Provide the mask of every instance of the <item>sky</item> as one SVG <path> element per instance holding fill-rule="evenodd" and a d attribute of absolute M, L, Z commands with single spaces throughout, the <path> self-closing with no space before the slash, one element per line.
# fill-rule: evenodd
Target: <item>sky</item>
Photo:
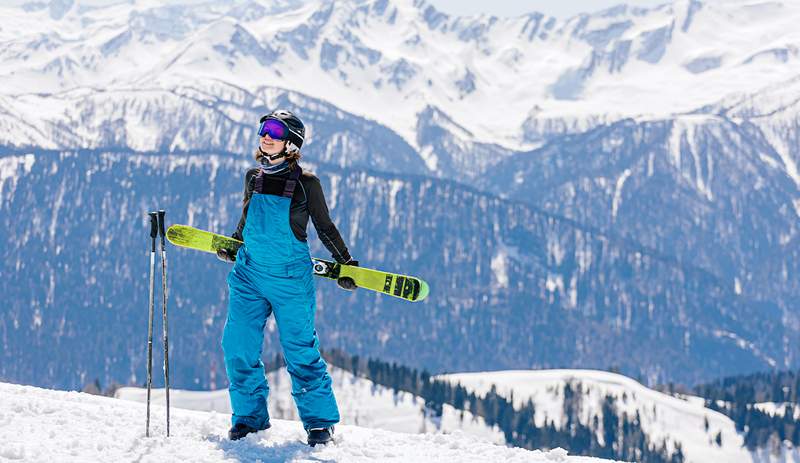
<path fill-rule="evenodd" d="M 623 3 L 640 6 L 652 6 L 664 3 L 668 3 L 672 0 L 490 0 L 426 0 L 440 11 L 455 15 L 490 14 L 497 16 L 516 16 L 535 11 L 562 18 L 566 18 L 582 12 L 591 12 L 603 9 Z M 81 3 L 88 4 L 114 3 L 120 0 L 82 0 Z M 2 0 L 4 4 L 19 5 L 33 0 Z M 163 3 L 189 3 L 202 0 L 167 0 Z"/>
<path fill-rule="evenodd" d="M 671 2 L 671 0 L 490 0 L 428 0 L 428 2 L 443 12 L 458 15 L 465 15 L 485 13 L 497 16 L 516 16 L 535 11 L 562 18 L 567 18 L 579 13 L 596 11 L 624 3 L 630 5 L 648 7 Z"/>

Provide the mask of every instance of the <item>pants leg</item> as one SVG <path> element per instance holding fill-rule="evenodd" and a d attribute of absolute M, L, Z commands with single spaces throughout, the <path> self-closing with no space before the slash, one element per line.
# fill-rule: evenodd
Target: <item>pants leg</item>
<path fill-rule="evenodd" d="M 299 415 L 306 429 L 328 427 L 339 422 L 339 413 L 326 363 L 322 358 L 319 351 L 319 343 L 314 325 L 316 301 L 312 269 L 311 265 L 306 265 L 299 275 L 288 278 L 273 277 L 266 287 L 270 288 L 269 298 L 273 306 L 285 359 L 292 382 L 292 395 L 298 410 Z"/>
<path fill-rule="evenodd" d="M 242 423 L 257 429 L 263 429 L 268 422 L 267 399 L 269 391 L 261 358 L 265 323 L 272 309 L 268 301 L 256 291 L 245 276 L 243 270 L 235 267 L 229 274 L 227 279 L 229 288 L 229 307 L 222 340 L 226 370 L 229 381 L 229 394 L 233 413 L 232 424 Z"/>

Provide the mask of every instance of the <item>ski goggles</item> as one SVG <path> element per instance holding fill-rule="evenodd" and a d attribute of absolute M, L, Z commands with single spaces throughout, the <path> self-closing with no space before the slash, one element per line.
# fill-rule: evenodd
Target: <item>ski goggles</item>
<path fill-rule="evenodd" d="M 258 132 L 259 136 L 263 137 L 267 135 L 272 139 L 277 140 L 288 140 L 289 128 L 283 121 L 272 118 L 267 118 L 261 122 Z"/>

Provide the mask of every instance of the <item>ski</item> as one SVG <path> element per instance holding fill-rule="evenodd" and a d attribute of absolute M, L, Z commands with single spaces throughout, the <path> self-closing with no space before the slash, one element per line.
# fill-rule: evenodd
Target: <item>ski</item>
<path fill-rule="evenodd" d="M 336 281 L 340 278 L 349 278 L 360 288 L 371 290 L 409 301 L 416 302 L 424 300 L 429 292 L 428 284 L 422 279 L 415 277 L 355 266 L 344 265 L 331 261 L 312 257 L 314 274 L 320 277 Z M 177 246 L 216 254 L 219 249 L 225 249 L 231 254 L 235 254 L 243 243 L 233 238 L 198 229 L 190 226 L 176 224 L 169 227 L 167 231 L 167 240 Z"/>

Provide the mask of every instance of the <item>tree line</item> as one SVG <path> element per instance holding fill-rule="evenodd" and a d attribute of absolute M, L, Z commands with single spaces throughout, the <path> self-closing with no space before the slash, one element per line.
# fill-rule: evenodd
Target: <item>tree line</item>
<path fill-rule="evenodd" d="M 579 419 L 581 401 L 587 391 L 587 387 L 578 381 L 565 383 L 563 394 L 564 421 L 560 423 L 547 419 L 537 426 L 535 404 L 530 400 L 520 406 L 514 406 L 512 397 L 507 398 L 499 394 L 494 386 L 486 395 L 479 396 L 469 391 L 463 386 L 434 378 L 429 372 L 371 358 L 362 358 L 357 355 L 350 355 L 338 350 L 323 351 L 323 357 L 331 364 L 397 392 L 408 392 L 422 398 L 425 402 L 425 408 L 434 418 L 442 417 L 445 404 L 463 412 L 469 412 L 476 417 L 482 417 L 488 426 L 497 426 L 503 433 L 508 444 L 529 449 L 549 449 L 560 447 L 567 449 L 572 454 L 645 463 L 683 463 L 684 456 L 679 443 L 670 451 L 666 442 L 652 443 L 642 428 L 638 412 L 633 416 L 618 411 L 615 397 L 606 394 L 603 400 L 601 410 L 584 423 Z M 277 358 L 272 365 L 280 366 Z"/>
<path fill-rule="evenodd" d="M 699 385 L 693 388 L 691 392 L 705 399 L 707 408 L 724 413 L 734 421 L 737 431 L 743 433 L 745 445 L 751 450 L 768 446 L 776 450 L 784 441 L 789 441 L 795 446 L 800 445 L 800 410 L 798 404 L 798 390 L 800 390 L 800 371 L 781 371 L 728 377 L 706 384 Z M 755 404 L 773 402 L 776 407 L 775 414 L 769 410 L 760 408 Z"/>

